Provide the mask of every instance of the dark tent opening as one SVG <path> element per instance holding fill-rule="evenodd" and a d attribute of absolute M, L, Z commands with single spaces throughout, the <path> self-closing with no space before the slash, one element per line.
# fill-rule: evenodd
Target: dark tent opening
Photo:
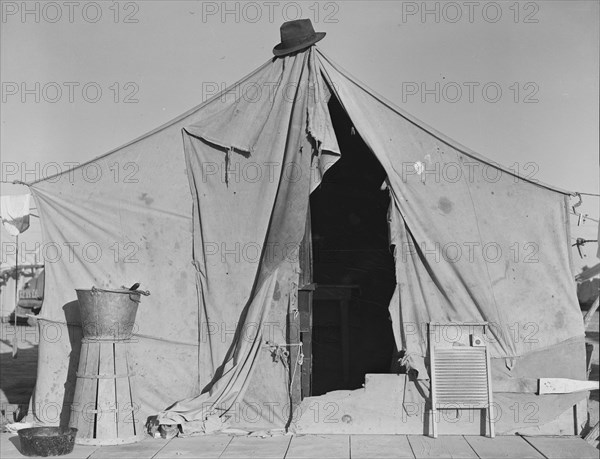
<path fill-rule="evenodd" d="M 348 389 L 352 390 L 362 387 L 367 373 L 389 373 L 395 346 L 388 306 L 395 288 L 395 271 L 393 255 L 389 247 L 387 213 L 390 200 L 388 190 L 381 190 L 387 174 L 354 128 L 350 119 L 336 98 L 332 97 L 328 105 L 341 152 L 341 159 L 327 171 L 320 186 L 312 193 L 310 201 L 313 257 L 313 282 L 318 285 L 313 298 L 313 338 L 312 395 L 319 395 L 333 390 Z"/>

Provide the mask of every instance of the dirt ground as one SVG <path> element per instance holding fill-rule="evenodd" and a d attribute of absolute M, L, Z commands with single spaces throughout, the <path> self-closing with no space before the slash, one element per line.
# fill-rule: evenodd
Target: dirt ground
<path fill-rule="evenodd" d="M 19 344 L 17 358 L 12 358 L 12 343 L 15 333 L 12 325 L 2 322 L 0 330 L 0 399 L 1 421 L 2 425 L 6 422 L 13 422 L 25 413 L 36 381 L 38 348 L 39 337 L 36 326 L 28 325 L 17 325 L 17 333 Z M 586 335 L 586 341 L 594 345 L 594 351 L 592 355 L 590 380 L 599 380 L 599 311 L 597 311 L 593 318 Z M 592 391 L 588 406 L 589 418 L 591 427 L 598 421 L 600 408 L 598 391 Z"/>

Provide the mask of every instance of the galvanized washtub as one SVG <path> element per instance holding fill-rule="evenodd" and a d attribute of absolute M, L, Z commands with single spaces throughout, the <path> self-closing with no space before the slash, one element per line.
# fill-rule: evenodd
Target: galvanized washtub
<path fill-rule="evenodd" d="M 124 288 L 118 289 L 102 289 L 94 287 L 90 289 L 76 289 L 79 304 L 84 338 L 118 340 L 130 339 L 133 334 L 136 315 L 141 295 L 149 295 L 148 291 L 132 290 Z"/>

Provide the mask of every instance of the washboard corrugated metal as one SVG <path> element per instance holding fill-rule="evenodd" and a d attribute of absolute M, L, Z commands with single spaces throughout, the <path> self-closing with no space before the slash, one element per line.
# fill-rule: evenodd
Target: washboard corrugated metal
<path fill-rule="evenodd" d="M 491 382 L 490 360 L 488 350 L 482 338 L 487 330 L 487 323 L 459 323 L 449 324 L 429 323 L 429 335 L 432 427 L 433 438 L 437 438 L 438 410 L 449 409 L 455 410 L 462 409 L 477 409 L 484 410 L 487 418 L 489 436 L 494 438 L 494 425 L 491 409 L 493 401 Z M 439 327 L 457 327 L 460 335 L 460 330 L 471 329 L 482 331 L 468 334 L 466 343 L 458 339 L 454 342 L 449 342 L 440 338 Z"/>

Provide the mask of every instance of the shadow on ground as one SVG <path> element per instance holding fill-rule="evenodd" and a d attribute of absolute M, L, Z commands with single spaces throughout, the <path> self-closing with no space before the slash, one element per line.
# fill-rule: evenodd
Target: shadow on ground
<path fill-rule="evenodd" d="M 12 337 L 14 333 L 3 333 L 4 336 L 0 340 L 0 410 L 2 422 L 13 422 L 21 420 L 26 414 L 30 399 L 35 385 L 37 372 L 38 350 L 38 345 L 32 343 L 38 341 L 24 334 L 33 332 L 27 326 L 23 327 L 19 326 L 18 331 L 23 339 L 20 343 L 16 359 L 12 355 Z M 3 328 L 3 332 L 8 331 Z"/>

